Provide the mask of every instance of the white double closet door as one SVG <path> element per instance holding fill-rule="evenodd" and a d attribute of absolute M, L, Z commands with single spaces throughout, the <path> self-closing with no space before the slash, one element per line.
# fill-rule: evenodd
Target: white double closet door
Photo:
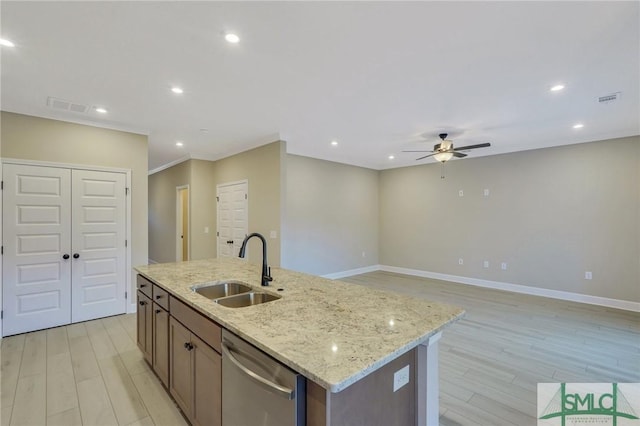
<path fill-rule="evenodd" d="M 11 164 L 4 164 L 3 169 L 3 331 L 4 336 L 123 313 L 126 311 L 126 173 Z"/>

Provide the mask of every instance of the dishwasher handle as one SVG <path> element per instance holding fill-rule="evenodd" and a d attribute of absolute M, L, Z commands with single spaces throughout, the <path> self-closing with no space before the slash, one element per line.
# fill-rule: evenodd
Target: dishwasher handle
<path fill-rule="evenodd" d="M 241 364 L 241 362 L 234 357 L 229 347 L 223 342 L 222 347 L 223 354 L 240 370 L 267 390 L 277 395 L 292 401 L 295 397 L 295 390 L 282 386 L 263 377 Z"/>

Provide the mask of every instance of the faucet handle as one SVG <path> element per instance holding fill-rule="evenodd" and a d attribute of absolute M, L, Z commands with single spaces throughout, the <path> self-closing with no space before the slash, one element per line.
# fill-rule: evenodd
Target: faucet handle
<path fill-rule="evenodd" d="M 263 277 L 263 281 L 268 282 L 274 281 L 273 280 L 273 278 L 271 276 L 271 268 L 269 267 L 267 267 L 267 271 L 265 275 Z"/>

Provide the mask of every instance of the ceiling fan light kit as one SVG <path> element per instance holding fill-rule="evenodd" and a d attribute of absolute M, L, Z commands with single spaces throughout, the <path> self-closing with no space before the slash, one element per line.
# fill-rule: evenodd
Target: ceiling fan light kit
<path fill-rule="evenodd" d="M 454 156 L 453 152 L 439 152 L 433 155 L 434 159 L 438 161 L 443 163 L 449 160 Z"/>
<path fill-rule="evenodd" d="M 448 135 L 447 133 L 441 133 L 438 135 L 441 140 L 441 142 L 433 146 L 433 151 L 402 151 L 405 152 L 431 152 L 430 154 L 417 158 L 416 161 L 418 161 L 429 157 L 433 157 L 437 161 L 443 164 L 454 157 L 459 158 L 463 158 L 468 155 L 459 151 L 488 147 L 491 146 L 490 143 L 485 143 L 461 147 L 456 149 L 454 146 L 452 141 L 446 139 Z M 443 174 L 442 178 L 444 178 Z"/>

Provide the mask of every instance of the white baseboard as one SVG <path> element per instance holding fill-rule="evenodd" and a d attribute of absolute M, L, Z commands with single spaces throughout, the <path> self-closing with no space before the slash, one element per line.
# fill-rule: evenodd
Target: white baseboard
<path fill-rule="evenodd" d="M 156 264 L 159 262 L 156 262 L 156 261 L 149 258 L 148 260 L 148 264 Z"/>
<path fill-rule="evenodd" d="M 371 265 L 369 266 L 355 269 L 339 272 L 328 274 L 322 275 L 323 278 L 331 279 L 333 280 L 355 275 L 357 275 L 381 270 L 381 265 Z"/>
<path fill-rule="evenodd" d="M 636 302 L 602 297 L 569 292 L 528 286 L 516 284 L 492 281 L 481 279 L 445 274 L 419 270 L 385 265 L 380 265 L 380 270 L 390 272 L 454 282 L 488 288 L 550 298 L 620 309 L 629 311 L 640 312 L 640 303 Z"/>
<path fill-rule="evenodd" d="M 426 271 L 385 265 L 371 265 L 371 266 L 335 273 L 323 275 L 322 278 L 335 279 L 377 271 L 383 271 L 459 283 L 481 287 L 549 298 L 581 303 L 607 307 L 629 311 L 640 312 L 640 302 L 629 301 L 555 290 L 487 280 Z"/>

